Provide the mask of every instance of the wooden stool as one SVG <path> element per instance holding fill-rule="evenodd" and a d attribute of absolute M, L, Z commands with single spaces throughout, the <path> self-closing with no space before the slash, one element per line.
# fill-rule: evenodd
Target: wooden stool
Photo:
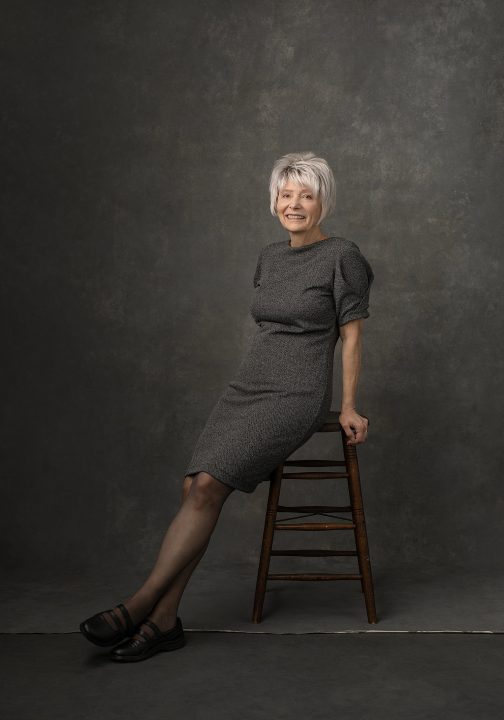
<path fill-rule="evenodd" d="M 331 410 L 328 415 L 326 422 L 318 432 L 340 432 L 343 448 L 344 460 L 309 460 L 284 461 L 271 474 L 269 494 L 265 518 L 261 552 L 256 585 L 252 622 L 261 623 L 267 580 L 297 580 L 318 581 L 341 580 L 360 580 L 366 606 L 368 623 L 377 623 L 372 577 L 356 447 L 346 443 L 347 437 L 339 422 L 339 411 Z M 280 491 L 283 478 L 315 479 L 328 478 L 347 478 L 350 501 L 350 506 L 317 505 L 311 506 L 287 506 L 279 504 Z M 326 574 L 320 573 L 268 574 L 271 555 L 284 556 L 358 556 L 359 573 L 346 573 Z M 272 549 L 275 531 L 307 531 L 348 530 L 353 529 L 355 540 L 356 550 L 329 550 L 321 549 L 287 550 Z M 278 512 L 294 512 L 306 515 L 351 512 L 352 522 L 277 522 L 276 517 Z M 344 466 L 345 472 L 332 472 L 310 471 L 283 473 L 284 466 L 315 467 Z"/>

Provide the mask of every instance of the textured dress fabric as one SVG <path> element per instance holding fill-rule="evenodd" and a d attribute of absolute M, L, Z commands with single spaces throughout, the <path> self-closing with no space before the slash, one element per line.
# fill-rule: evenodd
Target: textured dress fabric
<path fill-rule="evenodd" d="M 216 403 L 197 441 L 185 475 L 205 471 L 227 485 L 247 493 L 253 492 L 259 483 L 269 479 L 272 471 L 324 424 L 332 401 L 334 348 L 339 336 L 339 327 L 352 320 L 369 317 L 369 293 L 374 276 L 371 266 L 354 242 L 345 238 L 333 236 L 299 247 L 291 246 L 289 240 L 271 243 L 260 251 L 253 280 L 254 294 L 250 308 L 257 330 L 235 376 Z"/>

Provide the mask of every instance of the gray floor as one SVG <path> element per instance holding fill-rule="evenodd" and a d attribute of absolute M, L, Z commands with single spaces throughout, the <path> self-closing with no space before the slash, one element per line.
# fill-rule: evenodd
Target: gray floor
<path fill-rule="evenodd" d="M 108 651 L 90 645 L 80 634 L 54 635 L 0 635 L 3 689 L 1 698 L 3 720 L 69 720 L 97 720 L 184 717 L 194 720 L 280 719 L 297 717 L 384 720 L 500 720 L 504 715 L 504 635 L 440 634 L 267 635 L 187 631 L 187 644 L 177 651 L 159 654 L 141 663 L 119 665 L 108 660 Z"/>
<path fill-rule="evenodd" d="M 306 582 L 269 581 L 262 623 L 251 623 L 256 568 L 239 567 L 226 570 L 211 571 L 207 566 L 199 566 L 186 589 L 179 611 L 186 628 L 193 630 L 268 633 L 433 631 L 504 632 L 504 574 L 486 569 L 475 571 L 449 567 L 423 572 L 407 568 L 373 568 L 378 623 L 368 625 L 363 595 L 358 581 Z M 140 583 L 141 577 L 119 578 L 97 577 L 13 581 L 4 588 L 0 602 L 0 632 L 75 632 L 81 620 L 126 599 Z"/>
<path fill-rule="evenodd" d="M 126 598 L 141 582 L 140 576 L 12 580 L 3 593 L 0 608 L 1 669 L 4 689 L 0 698 L 1 720 L 23 720 L 163 718 L 183 714 L 192 720 L 307 717 L 328 719 L 337 713 L 342 720 L 420 719 L 491 720 L 504 717 L 504 625 L 503 616 L 504 580 L 501 574 L 483 568 L 478 571 L 449 567 L 420 572 L 409 567 L 381 568 L 373 568 L 378 624 L 368 625 L 360 583 L 351 581 L 315 582 L 269 581 L 262 623 L 251 623 L 256 568 L 242 566 L 216 571 L 200 565 L 187 587 L 179 611 L 186 631 L 187 645 L 176 652 L 159 654 L 144 662 L 123 666 L 109 661 L 108 650 L 92 646 L 76 631 L 81 620 Z"/>

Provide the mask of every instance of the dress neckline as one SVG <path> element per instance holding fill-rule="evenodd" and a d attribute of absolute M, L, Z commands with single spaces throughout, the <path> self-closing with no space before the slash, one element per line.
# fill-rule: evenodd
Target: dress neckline
<path fill-rule="evenodd" d="M 295 251 L 295 252 L 309 249 L 313 246 L 318 245 L 328 240 L 335 238 L 337 236 L 329 236 L 314 242 L 305 244 L 300 246 L 290 246 L 290 237 L 287 242 L 287 246 L 290 251 Z"/>

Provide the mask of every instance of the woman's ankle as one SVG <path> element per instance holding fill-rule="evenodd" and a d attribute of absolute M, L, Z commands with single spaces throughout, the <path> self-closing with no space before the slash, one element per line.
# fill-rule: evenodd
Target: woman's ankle
<path fill-rule="evenodd" d="M 145 617 L 153 607 L 155 605 L 156 599 L 146 593 L 139 591 L 129 598 L 123 603 L 128 611 L 132 620 L 134 625 L 138 625 Z"/>
<path fill-rule="evenodd" d="M 166 632 L 174 627 L 176 623 L 177 617 L 177 610 L 161 610 L 154 608 L 152 612 L 149 613 L 149 619 L 157 625 L 161 632 Z"/>

